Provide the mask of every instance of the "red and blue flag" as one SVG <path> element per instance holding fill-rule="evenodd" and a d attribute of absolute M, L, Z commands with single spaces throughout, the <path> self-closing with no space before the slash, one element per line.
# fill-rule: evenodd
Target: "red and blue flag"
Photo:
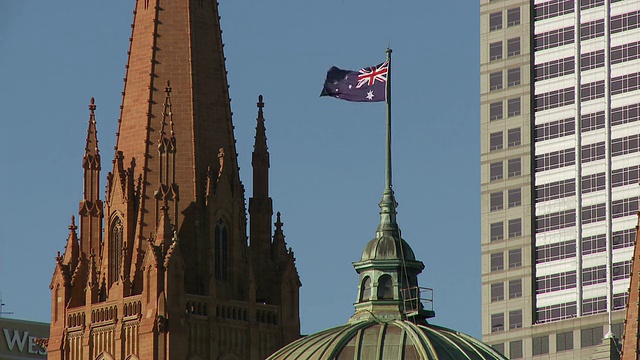
<path fill-rule="evenodd" d="M 373 66 L 363 68 L 357 71 L 340 69 L 335 66 L 328 70 L 324 86 L 320 96 L 329 96 L 348 101 L 359 102 L 378 102 L 386 100 L 387 79 L 389 70 L 389 61 Z"/>

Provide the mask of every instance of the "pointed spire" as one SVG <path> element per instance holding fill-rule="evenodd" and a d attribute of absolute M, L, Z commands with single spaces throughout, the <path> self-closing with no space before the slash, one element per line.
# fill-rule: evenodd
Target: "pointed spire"
<path fill-rule="evenodd" d="M 276 216 L 275 229 L 273 239 L 273 253 L 274 257 L 285 255 L 287 252 L 287 250 L 284 233 L 282 227 L 284 225 L 281 220 L 281 213 L 277 212 Z"/>
<path fill-rule="evenodd" d="M 171 97 L 172 88 L 169 80 L 167 80 L 165 90 L 165 95 L 164 108 L 162 114 L 161 126 L 159 131 L 160 137 L 158 141 L 158 146 L 160 153 L 170 153 L 175 152 L 175 136 Z M 168 135 L 166 127 L 168 127 Z"/>
<path fill-rule="evenodd" d="M 165 199 L 162 204 L 160 211 L 160 216 L 159 221 L 157 227 L 156 234 L 155 238 L 157 243 L 156 245 L 160 246 L 163 252 L 166 250 L 171 243 L 173 234 L 172 227 L 169 217 L 169 213 L 168 211 L 169 207 Z"/>
<path fill-rule="evenodd" d="M 90 111 L 90 117 L 89 115 L 86 143 L 83 161 L 83 168 L 86 170 L 100 170 L 101 166 L 100 163 L 100 158 L 98 144 L 96 123 L 95 114 L 96 107 L 95 103 L 95 99 L 92 97 L 90 101 L 90 105 L 88 107 Z"/>
<path fill-rule="evenodd" d="M 77 227 L 75 224 L 75 216 L 71 215 L 71 223 L 68 227 L 69 233 L 65 250 L 64 255 L 61 262 L 65 265 L 70 265 L 70 271 L 73 272 L 79 260 L 80 253 L 79 246 L 79 242 L 76 231 Z"/>
<path fill-rule="evenodd" d="M 254 148 L 254 154 L 258 154 L 264 160 L 266 155 L 267 166 L 269 166 L 268 159 L 268 151 L 266 135 L 265 122 L 263 112 L 264 104 L 262 95 L 259 95 L 257 104 L 258 110 L 257 122 L 255 139 Z"/>

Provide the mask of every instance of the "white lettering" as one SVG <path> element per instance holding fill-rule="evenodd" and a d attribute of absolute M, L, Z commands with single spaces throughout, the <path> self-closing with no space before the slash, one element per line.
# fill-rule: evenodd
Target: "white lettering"
<path fill-rule="evenodd" d="M 34 336 L 29 336 L 29 348 L 28 352 L 31 354 L 38 354 L 38 347 L 39 347 L 35 342 L 36 339 L 38 339 Z"/>
<path fill-rule="evenodd" d="M 23 352 L 28 336 L 28 332 L 25 331 L 21 339 L 17 330 L 13 330 L 13 337 L 11 337 L 8 330 L 7 329 L 3 329 L 4 334 L 7 345 L 10 351 L 12 351 L 15 345 L 17 344 L 20 352 Z"/>

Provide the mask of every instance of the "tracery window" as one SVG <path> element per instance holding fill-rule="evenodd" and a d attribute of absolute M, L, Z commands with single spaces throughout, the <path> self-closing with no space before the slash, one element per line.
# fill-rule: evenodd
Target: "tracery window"
<path fill-rule="evenodd" d="M 110 283 L 117 282 L 120 271 L 122 259 L 122 255 L 124 236 L 124 228 L 122 220 L 119 216 L 115 216 L 112 221 L 110 228 L 110 259 L 109 263 L 110 265 L 109 277 Z"/>
<path fill-rule="evenodd" d="M 224 280 L 227 278 L 228 250 L 228 233 L 225 225 L 223 221 L 219 220 L 217 224 L 216 223 L 214 238 L 215 236 L 215 275 L 216 279 Z"/>

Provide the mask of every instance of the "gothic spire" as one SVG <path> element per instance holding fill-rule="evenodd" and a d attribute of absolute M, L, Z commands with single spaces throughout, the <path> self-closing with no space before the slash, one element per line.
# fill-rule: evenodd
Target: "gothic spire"
<path fill-rule="evenodd" d="M 76 231 L 77 227 L 75 224 L 75 216 L 71 216 L 71 224 L 68 226 L 69 232 L 65 249 L 64 255 L 62 259 L 62 264 L 69 266 L 69 271 L 73 272 L 75 268 L 78 263 L 80 255 L 79 242 Z"/>
<path fill-rule="evenodd" d="M 624 324 L 624 333 L 622 339 L 622 360 L 637 360 L 640 353 L 640 339 L 637 334 L 640 330 L 640 240 L 640 212 L 638 212 L 638 219 L 636 227 L 636 236 L 634 244 L 634 248 L 631 267 L 631 274 L 630 283 L 628 291 L 628 298 L 626 306 L 626 316 Z"/>

